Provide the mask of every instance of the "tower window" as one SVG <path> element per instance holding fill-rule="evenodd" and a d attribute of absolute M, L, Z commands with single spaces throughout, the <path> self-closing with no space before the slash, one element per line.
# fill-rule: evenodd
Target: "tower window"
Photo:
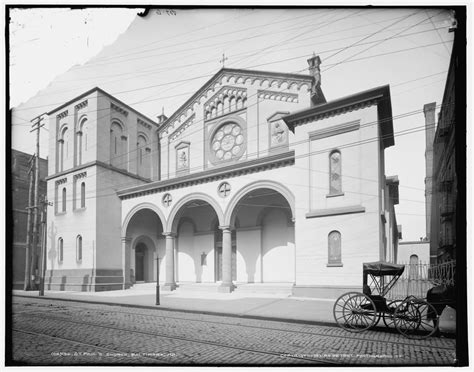
<path fill-rule="evenodd" d="M 62 190 L 62 212 L 66 212 L 66 189 L 65 186 Z"/>

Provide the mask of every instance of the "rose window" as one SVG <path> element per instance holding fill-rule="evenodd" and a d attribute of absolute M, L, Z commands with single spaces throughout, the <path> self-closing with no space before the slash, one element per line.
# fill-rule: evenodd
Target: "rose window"
<path fill-rule="evenodd" d="M 240 158 L 245 149 L 244 140 L 244 135 L 241 127 L 235 123 L 227 123 L 220 127 L 215 133 L 211 140 L 211 145 L 212 153 L 217 161 L 226 161 Z"/>

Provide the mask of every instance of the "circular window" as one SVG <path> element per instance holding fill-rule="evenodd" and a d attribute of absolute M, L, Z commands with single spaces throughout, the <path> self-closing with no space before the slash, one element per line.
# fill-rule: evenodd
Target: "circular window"
<path fill-rule="evenodd" d="M 245 148 L 244 133 L 241 126 L 234 122 L 227 122 L 219 127 L 214 133 L 210 141 L 211 153 L 215 162 L 237 160 L 243 155 Z"/>

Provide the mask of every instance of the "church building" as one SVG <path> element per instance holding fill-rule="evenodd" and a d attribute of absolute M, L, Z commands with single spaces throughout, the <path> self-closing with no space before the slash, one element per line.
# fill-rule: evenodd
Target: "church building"
<path fill-rule="evenodd" d="M 48 224 L 46 289 L 88 291 L 128 289 L 136 283 L 156 281 L 158 268 L 163 290 L 174 290 L 187 283 L 202 283 L 228 293 L 247 283 L 288 283 L 294 295 L 334 298 L 337 294 L 362 287 L 362 262 L 393 260 L 398 238 L 393 205 L 398 203 L 398 180 L 385 176 L 384 150 L 394 144 L 390 91 L 388 85 L 327 101 L 321 89 L 320 58 L 315 55 L 308 60 L 309 74 L 299 74 L 222 68 L 169 117 L 162 114 L 154 121 L 99 88 L 94 88 L 49 112 L 49 154 L 48 199 L 54 203 L 48 210 Z"/>

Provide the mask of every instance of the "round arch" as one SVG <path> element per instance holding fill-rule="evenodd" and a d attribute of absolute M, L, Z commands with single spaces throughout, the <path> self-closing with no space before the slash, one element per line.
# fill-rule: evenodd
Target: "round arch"
<path fill-rule="evenodd" d="M 130 222 L 133 216 L 139 211 L 143 209 L 149 209 L 156 213 L 158 216 L 164 229 L 167 225 L 167 222 L 165 217 L 163 213 L 156 205 L 151 203 L 145 202 L 146 203 L 141 203 L 133 207 L 127 214 L 122 224 L 121 236 L 124 237 L 126 236 L 127 229 Z"/>
<path fill-rule="evenodd" d="M 138 244 L 142 243 L 147 246 L 147 248 L 154 252 L 156 249 L 155 243 L 153 241 L 149 236 L 145 235 L 141 235 L 137 237 L 131 242 L 131 246 L 133 250 Z"/>
<path fill-rule="evenodd" d="M 259 189 L 265 188 L 274 190 L 281 194 L 287 201 L 291 209 L 291 217 L 294 221 L 295 217 L 295 199 L 293 193 L 285 186 L 278 182 L 269 180 L 260 180 L 251 183 L 245 186 L 236 193 L 233 197 L 229 203 L 225 212 L 224 219 L 224 225 L 232 226 L 235 220 L 234 211 L 239 202 L 244 196 L 253 191 Z"/>
<path fill-rule="evenodd" d="M 212 197 L 203 193 L 192 193 L 181 198 L 175 205 L 171 211 L 169 215 L 167 225 L 166 232 L 170 232 L 177 233 L 177 222 L 178 222 L 176 218 L 182 207 L 189 202 L 195 200 L 201 200 L 207 202 L 214 210 L 217 215 L 218 219 L 220 225 L 223 225 L 224 219 L 224 215 L 220 206 Z"/>
<path fill-rule="evenodd" d="M 126 128 L 126 127 L 123 122 L 119 119 L 115 117 L 112 117 L 110 123 L 111 128 L 113 124 L 116 124 L 121 127 L 122 132 L 124 132 Z"/>

